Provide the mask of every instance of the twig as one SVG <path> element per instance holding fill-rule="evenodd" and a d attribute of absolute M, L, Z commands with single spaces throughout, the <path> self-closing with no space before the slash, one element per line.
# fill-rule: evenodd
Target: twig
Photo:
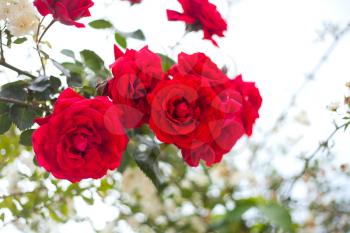
<path fill-rule="evenodd" d="M 290 184 L 286 192 L 287 199 L 288 199 L 293 188 L 295 184 L 299 179 L 303 177 L 309 168 L 310 167 L 310 163 L 320 151 L 321 149 L 326 147 L 327 146 L 329 142 L 340 129 L 345 128 L 348 124 L 349 126 L 349 122 L 347 122 L 339 126 L 335 125 L 335 128 L 330 134 L 327 138 L 326 140 L 319 144 L 319 145 L 308 157 L 304 158 L 304 164 L 303 168 L 300 173 L 291 178 Z"/>
<path fill-rule="evenodd" d="M 350 23 L 348 23 L 347 26 L 336 35 L 334 36 L 334 40 L 332 43 L 326 50 L 315 66 L 308 75 L 305 76 L 305 80 L 304 81 L 294 93 L 291 98 L 289 102 L 279 116 L 276 121 L 274 125 L 269 131 L 265 133 L 264 138 L 264 140 L 254 149 L 254 153 L 255 153 L 259 150 L 264 149 L 271 136 L 280 126 L 285 120 L 287 117 L 289 113 L 291 108 L 295 105 L 297 98 L 304 89 L 310 82 L 314 80 L 316 76 L 320 69 L 329 58 L 337 46 L 339 42 L 350 30 Z"/>
<path fill-rule="evenodd" d="M 2 29 L 0 29 L 0 61 L 5 61 L 4 53 L 2 39 Z"/>
<path fill-rule="evenodd" d="M 6 60 L 0 60 L 0 65 L 12 70 L 16 72 L 20 75 L 24 75 L 33 79 L 36 79 L 37 77 L 25 71 L 11 65 L 6 62 L 4 61 Z"/>
<path fill-rule="evenodd" d="M 45 16 L 40 22 L 38 26 L 36 38 L 36 48 L 39 56 L 43 71 L 43 72 L 46 77 L 46 71 L 43 57 L 41 55 L 41 51 L 39 47 L 42 40 L 44 36 L 50 27 L 54 24 L 55 20 L 52 20 L 50 23 L 44 30 L 40 37 L 39 38 L 40 28 L 41 27 L 43 20 L 44 22 Z"/>
<path fill-rule="evenodd" d="M 26 102 L 11 98 L 3 97 L 0 96 L 0 102 L 11 103 L 21 106 L 25 107 L 29 107 L 35 109 L 47 111 L 50 109 L 47 109 L 43 104 L 41 107 L 41 104 L 34 102 Z"/>

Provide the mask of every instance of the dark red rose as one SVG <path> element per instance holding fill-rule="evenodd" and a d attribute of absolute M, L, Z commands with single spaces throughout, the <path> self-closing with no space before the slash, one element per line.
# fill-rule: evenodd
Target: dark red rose
<path fill-rule="evenodd" d="M 191 166 L 198 166 L 200 159 L 205 160 L 207 165 L 211 165 L 220 161 L 224 153 L 228 152 L 243 133 L 243 128 L 240 122 L 235 119 L 226 119 L 226 104 L 217 95 L 214 89 L 210 87 L 210 84 L 203 85 L 204 81 L 201 76 L 189 74 L 186 75 L 178 73 L 173 75 L 173 79 L 160 82 L 148 97 L 151 107 L 150 127 L 154 132 L 158 139 L 168 144 L 173 143 L 181 149 L 184 160 Z M 237 103 L 236 109 L 231 111 L 239 112 L 241 104 Z M 226 130 L 230 132 L 223 132 Z"/>
<path fill-rule="evenodd" d="M 240 118 L 246 133 L 249 137 L 252 133 L 253 124 L 259 116 L 258 112 L 261 106 L 262 99 L 258 90 L 253 82 L 244 82 L 241 75 L 238 76 L 233 80 L 229 78 L 219 69 L 215 63 L 203 53 L 197 53 L 190 55 L 181 52 L 178 57 L 178 62 L 169 72 L 172 76 L 179 74 L 189 74 L 201 76 L 203 81 L 201 85 L 209 85 L 213 88 L 220 99 L 225 102 L 227 116 L 225 118 Z M 238 112 L 233 111 L 230 109 L 237 109 L 237 105 L 238 103 L 242 104 L 242 109 Z"/>
<path fill-rule="evenodd" d="M 224 37 L 223 32 L 227 29 L 227 25 L 225 21 L 217 10 L 215 5 L 211 4 L 208 0 L 178 0 L 181 5 L 183 9 L 183 14 L 172 10 L 167 10 L 168 20 L 173 21 L 183 21 L 186 23 L 188 30 L 197 30 L 202 29 L 204 33 L 204 39 L 211 40 L 213 44 L 217 46 L 216 42 L 212 37 L 213 35 L 217 35 L 220 37 Z"/>
<path fill-rule="evenodd" d="M 66 179 L 72 182 L 77 182 L 83 179 L 90 178 L 98 179 L 105 175 L 108 169 L 112 170 L 117 168 L 120 164 L 123 152 L 126 148 L 128 139 L 117 117 L 118 115 L 116 107 L 109 101 L 108 97 L 97 97 L 93 99 L 86 99 L 75 92 L 71 89 L 67 89 L 61 93 L 56 102 L 53 113 L 47 117 L 35 120 L 40 126 L 33 134 L 32 140 L 34 150 L 38 164 L 43 167 L 57 178 L 62 179 Z"/>
<path fill-rule="evenodd" d="M 259 91 L 254 82 L 244 82 L 241 75 L 238 75 L 232 82 L 233 85 L 235 90 L 239 91 L 242 97 L 242 103 L 243 107 L 241 111 L 241 119 L 243 123 L 247 136 L 251 136 L 252 132 L 253 125 L 258 117 L 259 117 L 259 112 L 258 112 L 261 106 L 262 102 L 262 98 Z"/>
<path fill-rule="evenodd" d="M 158 83 L 166 77 L 163 72 L 160 57 L 149 50 L 147 46 L 139 51 L 131 50 L 127 50 L 124 55 L 117 47 L 114 48 L 116 60 L 111 66 L 112 72 L 114 77 L 108 83 L 108 93 L 113 102 L 121 111 L 121 120 L 124 127 L 129 128 L 139 127 L 143 124 L 148 122 L 150 109 L 147 100 L 147 96 L 154 88 Z"/>
<path fill-rule="evenodd" d="M 90 0 L 34 0 L 34 4 L 42 16 L 45 16 L 52 13 L 54 19 L 57 20 L 66 25 L 73 25 L 77 27 L 84 27 L 84 24 L 76 22 L 79 18 L 90 16 L 89 8 L 95 4 Z"/>

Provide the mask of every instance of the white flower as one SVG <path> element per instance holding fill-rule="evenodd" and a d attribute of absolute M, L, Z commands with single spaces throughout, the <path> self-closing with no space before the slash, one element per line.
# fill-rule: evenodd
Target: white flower
<path fill-rule="evenodd" d="M 38 19 L 35 14 L 31 9 L 32 8 L 27 8 L 26 10 L 19 14 L 15 17 L 10 17 L 8 28 L 11 33 L 15 36 L 22 36 L 30 33 L 31 32 L 35 32 L 38 26 Z"/>
<path fill-rule="evenodd" d="M 31 31 L 35 31 L 38 25 L 38 18 L 35 11 L 33 6 L 29 2 L 28 0 L 0 0 L 0 20 L 6 20 L 8 23 L 8 28 L 11 33 L 15 36 L 22 36 L 27 34 L 31 32 Z"/>
<path fill-rule="evenodd" d="M 14 8 L 12 2 L 13 1 L 1 0 L 0 3 L 0 20 L 6 20 L 12 16 L 13 14 L 14 16 Z"/>

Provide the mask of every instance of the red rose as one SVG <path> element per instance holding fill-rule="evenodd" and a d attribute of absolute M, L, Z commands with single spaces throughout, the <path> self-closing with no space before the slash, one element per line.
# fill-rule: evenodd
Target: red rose
<path fill-rule="evenodd" d="M 167 10 L 168 20 L 173 21 L 183 21 L 186 23 L 188 30 L 195 30 L 202 29 L 204 33 L 204 39 L 211 40 L 213 44 L 217 46 L 217 43 L 213 40 L 212 36 L 216 34 L 221 37 L 224 37 L 223 32 L 227 29 L 227 25 L 225 21 L 217 10 L 215 5 L 211 4 L 208 0 L 178 0 L 182 6 L 183 10 L 183 14 L 172 10 Z"/>
<path fill-rule="evenodd" d="M 77 27 L 84 27 L 84 24 L 76 22 L 79 18 L 90 16 L 89 8 L 95 4 L 90 0 L 35 0 L 34 3 L 38 10 L 41 15 L 45 16 L 52 13 L 54 19 L 57 20 L 66 25 L 74 25 Z"/>
<path fill-rule="evenodd" d="M 108 169 L 112 170 L 118 167 L 120 164 L 123 152 L 126 148 L 128 139 L 118 120 L 115 106 L 109 101 L 107 97 L 97 97 L 94 99 L 86 99 L 75 92 L 71 89 L 67 89 L 61 93 L 56 102 L 53 113 L 47 117 L 35 120 L 40 126 L 34 133 L 32 138 L 34 150 L 38 164 L 50 172 L 57 178 L 62 179 L 66 179 L 72 182 L 77 182 L 83 179 L 90 178 L 98 179 L 105 175 Z"/>
<path fill-rule="evenodd" d="M 254 82 L 244 82 L 241 75 L 239 75 L 231 82 L 234 86 L 235 90 L 239 91 L 242 96 L 242 103 L 243 107 L 241 111 L 241 119 L 243 123 L 247 136 L 251 136 L 252 132 L 253 125 L 258 117 L 259 117 L 259 113 L 258 112 L 261 106 L 262 102 L 262 98 Z"/>
<path fill-rule="evenodd" d="M 236 118 L 240 119 L 245 129 L 246 135 L 251 136 L 253 125 L 259 116 L 258 112 L 261 106 L 262 100 L 259 91 L 252 82 L 244 82 L 241 75 L 237 76 L 234 80 L 229 79 L 204 53 L 197 53 L 190 55 L 181 52 L 178 57 L 178 64 L 173 67 L 169 72 L 172 76 L 179 74 L 191 74 L 201 76 L 203 81 L 201 85 L 205 85 L 209 84 L 215 91 L 218 96 L 226 103 L 226 111 L 228 114 L 226 118 Z M 242 103 L 242 109 L 238 112 L 232 112 L 230 108 L 237 109 L 237 103 Z"/>
<path fill-rule="evenodd" d="M 149 116 L 149 105 L 147 101 L 147 95 L 153 90 L 157 83 L 165 78 L 165 74 L 163 72 L 160 57 L 149 50 L 147 46 L 139 51 L 131 50 L 127 50 L 124 55 L 116 46 L 115 48 L 115 53 L 116 59 L 115 63 L 111 65 L 112 72 L 114 77 L 108 83 L 108 93 L 114 104 L 116 104 L 121 111 L 121 120 L 123 125 L 127 128 L 139 127 L 143 124 L 148 122 Z"/>
<path fill-rule="evenodd" d="M 201 76 L 197 75 L 176 73 L 178 74 L 173 74 L 173 80 L 161 81 L 149 96 L 149 100 L 151 107 L 150 127 L 154 132 L 158 139 L 166 143 L 173 143 L 181 149 L 184 160 L 191 166 L 198 166 L 200 159 L 203 159 L 207 165 L 211 165 L 220 161 L 223 154 L 230 150 L 235 143 L 243 134 L 243 128 L 240 122 L 235 119 L 226 120 L 226 104 L 218 96 L 213 88 L 211 88 L 209 83 L 203 84 L 205 81 Z M 239 111 L 240 105 L 238 102 L 236 106 L 235 112 Z"/>
<path fill-rule="evenodd" d="M 133 4 L 137 4 L 142 2 L 142 0 L 126 0 L 129 1 L 133 6 Z"/>

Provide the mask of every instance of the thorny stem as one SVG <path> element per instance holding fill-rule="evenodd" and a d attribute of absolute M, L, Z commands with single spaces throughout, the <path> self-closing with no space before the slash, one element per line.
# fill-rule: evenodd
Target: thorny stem
<path fill-rule="evenodd" d="M 48 110 L 44 105 L 34 102 L 26 102 L 11 98 L 3 97 L 0 96 L 0 102 L 11 103 L 21 106 L 25 107 L 29 107 L 34 109 L 48 111 Z"/>
<path fill-rule="evenodd" d="M 37 77 L 25 71 L 11 65 L 6 62 L 5 63 L 5 59 L 1 59 L 3 60 L 0 60 L 0 65 L 12 70 L 16 72 L 20 75 L 24 75 L 33 79 L 36 79 Z"/>

